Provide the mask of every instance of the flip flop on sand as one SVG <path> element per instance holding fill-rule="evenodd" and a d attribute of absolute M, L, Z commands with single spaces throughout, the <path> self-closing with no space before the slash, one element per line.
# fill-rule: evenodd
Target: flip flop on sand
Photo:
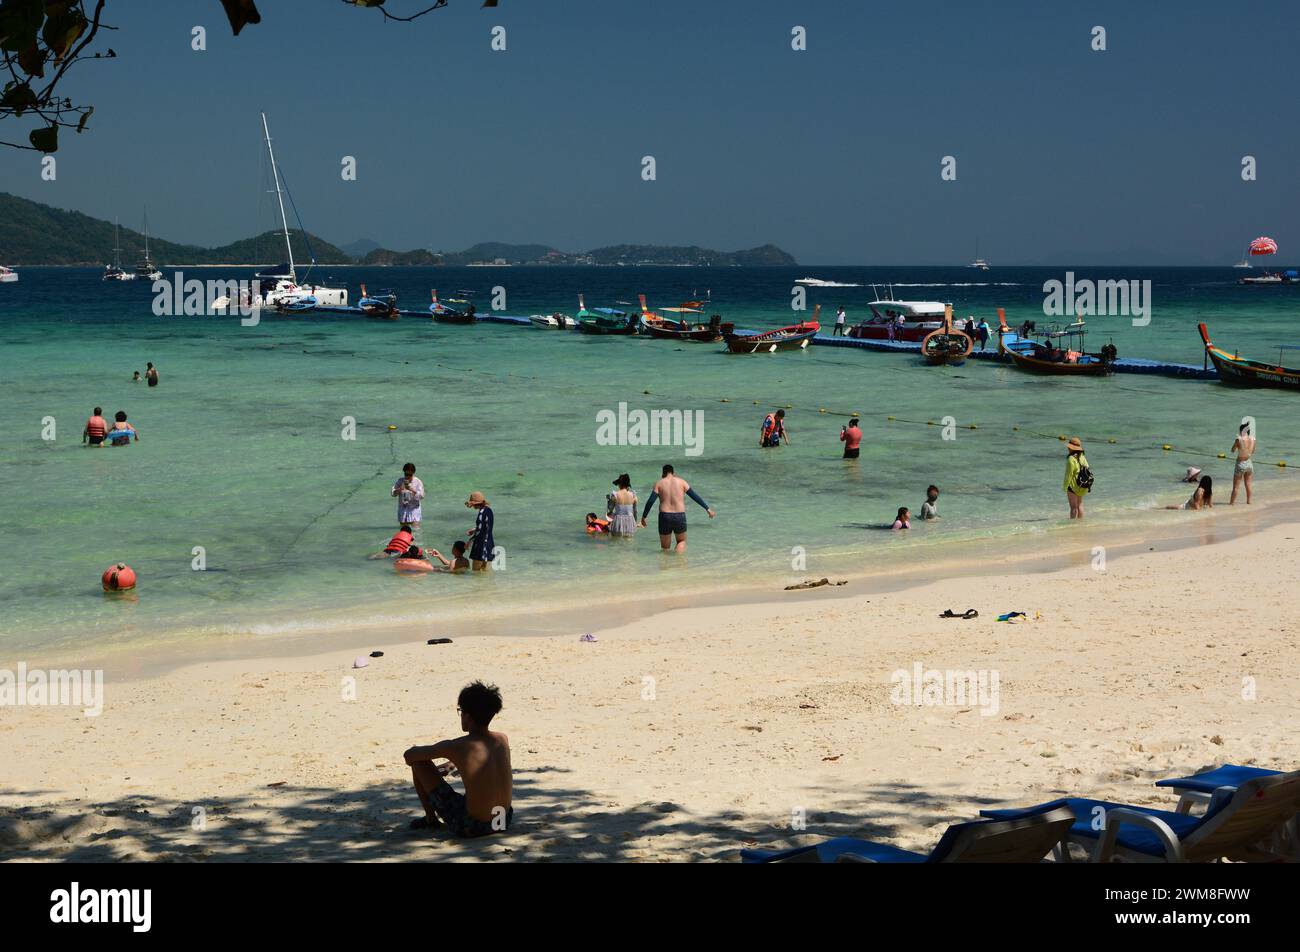
<path fill-rule="evenodd" d="M 939 616 L 941 618 L 951 618 L 972 619 L 978 617 L 978 611 L 972 608 L 961 614 L 954 613 L 950 608 Z"/>

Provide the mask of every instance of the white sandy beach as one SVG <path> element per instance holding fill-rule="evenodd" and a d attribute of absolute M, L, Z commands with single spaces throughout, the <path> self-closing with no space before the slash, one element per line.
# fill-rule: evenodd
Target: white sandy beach
<path fill-rule="evenodd" d="M 926 850 L 947 826 L 991 804 L 1025 804 L 1072 794 L 1173 805 L 1151 782 L 1227 762 L 1294 767 L 1300 764 L 1300 661 L 1296 598 L 1300 525 L 1282 525 L 1216 545 L 1113 559 L 1103 573 L 1082 565 L 1052 574 L 957 579 L 887 594 L 827 598 L 825 592 L 774 592 L 768 603 L 678 610 L 603 631 L 594 645 L 577 636 L 463 638 L 450 645 L 370 643 L 326 654 L 199 663 L 140 681 L 109 680 L 103 715 L 89 718 L 69 707 L 0 708 L 0 732 L 7 755 L 0 805 L 0 858 L 94 860 L 735 860 L 741 846 L 806 842 L 824 835 L 855 834 Z M 469 842 L 405 829 L 418 810 L 401 752 L 457 732 L 456 691 L 475 677 L 499 684 L 507 706 L 493 726 L 510 734 L 516 771 L 515 826 L 508 835 Z M 979 705 L 907 706 L 891 702 L 890 674 L 918 663 L 926 669 L 997 672 L 997 712 L 986 716 Z M 978 620 L 940 620 L 948 608 L 980 610 Z M 351 660 L 376 648 L 386 653 L 355 672 Z M 998 613 L 1028 611 L 1028 623 L 997 623 Z M 357 699 L 343 700 L 343 679 L 354 676 Z M 790 830 L 797 815 L 806 815 L 807 831 Z"/>

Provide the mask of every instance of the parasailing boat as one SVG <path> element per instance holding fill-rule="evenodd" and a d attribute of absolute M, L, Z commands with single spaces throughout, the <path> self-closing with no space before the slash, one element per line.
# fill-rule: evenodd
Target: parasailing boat
<path fill-rule="evenodd" d="M 1100 376 L 1112 373 L 1117 351 L 1112 342 L 1105 345 L 1099 353 L 1089 354 L 1084 351 L 1085 327 L 1081 318 L 1063 328 L 1053 328 L 1035 338 L 1031 336 L 1034 324 L 1027 322 L 1018 332 L 1012 332 L 1005 323 L 1005 310 L 999 307 L 999 350 L 1022 369 L 1043 374 L 1069 376 Z"/>
<path fill-rule="evenodd" d="M 474 306 L 470 304 L 466 310 L 461 310 L 447 306 L 439 301 L 436 289 L 432 289 L 432 302 L 429 309 L 434 322 L 464 325 L 475 323 L 476 319 Z"/>
<path fill-rule="evenodd" d="M 1260 275 L 1244 276 L 1238 280 L 1238 284 L 1257 286 L 1278 286 L 1292 284 L 1300 284 L 1300 274 L 1293 270 L 1284 273 L 1278 272 L 1267 273 Z M 1278 243 L 1270 237 L 1258 237 L 1252 241 L 1248 247 L 1248 256 L 1253 257 L 1270 256 L 1278 254 Z M 1236 267 L 1251 267 L 1244 260 Z"/>
<path fill-rule="evenodd" d="M 1229 385 L 1267 387 L 1300 391 L 1300 370 L 1282 366 L 1283 351 L 1290 349 L 1300 350 L 1300 345 L 1279 345 L 1279 360 L 1277 365 L 1243 358 L 1238 353 L 1231 354 L 1215 346 L 1210 340 L 1206 324 L 1201 322 L 1198 327 L 1205 349 L 1206 356 L 1213 364 L 1222 382 Z"/>
<path fill-rule="evenodd" d="M 750 334 L 736 334 L 732 322 L 721 324 L 720 328 L 729 352 L 740 354 L 767 353 L 779 351 L 803 349 L 807 347 L 820 328 L 818 320 L 820 305 L 816 305 L 811 320 L 770 331 Z"/>
<path fill-rule="evenodd" d="M 973 349 L 973 342 L 967 333 L 952 328 L 952 306 L 947 304 L 944 319 L 944 326 L 927 334 L 922 343 L 922 353 L 927 363 L 934 365 L 962 363 Z"/>

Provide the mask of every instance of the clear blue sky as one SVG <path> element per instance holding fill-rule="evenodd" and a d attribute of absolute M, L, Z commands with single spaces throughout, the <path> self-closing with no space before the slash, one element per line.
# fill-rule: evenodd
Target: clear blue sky
<path fill-rule="evenodd" d="M 1294 113 L 1300 58 L 1295 5 L 1276 2 L 947 2 L 903 4 L 778 0 L 502 0 L 498 11 L 460 0 L 409 25 L 384 22 L 378 13 L 326 0 L 261 0 L 264 22 L 233 38 L 217 0 L 108 0 L 117 60 L 79 66 L 63 91 L 96 106 L 89 133 L 63 137 L 57 183 L 41 182 L 36 154 L 0 149 L 0 190 L 139 227 L 141 206 L 149 205 L 151 232 L 169 239 L 215 246 L 270 227 L 261 178 L 259 109 L 268 111 L 279 157 L 308 229 L 339 244 L 368 236 L 389 247 L 459 249 L 481 240 L 546 243 L 572 251 L 618 242 L 696 244 L 729 250 L 773 241 L 809 264 L 966 263 L 979 248 L 993 263 L 1232 263 L 1257 234 L 1276 237 L 1288 262 L 1300 259 L 1300 128 Z M 1246 153 L 1258 157 L 1259 182 L 1242 183 L 1239 162 Z M 1090 51 L 1091 27 L 1106 26 L 1109 51 Z M 190 28 L 208 27 L 208 51 L 190 50 Z M 490 28 L 507 28 L 508 53 L 490 50 Z M 808 52 L 790 51 L 790 30 L 808 28 Z M 943 155 L 957 157 L 957 182 L 939 180 Z M 657 157 L 658 181 L 641 181 L 640 158 Z M 358 158 L 358 182 L 341 181 L 340 160 Z M 427 5 L 425 0 L 387 0 L 396 13 Z"/>

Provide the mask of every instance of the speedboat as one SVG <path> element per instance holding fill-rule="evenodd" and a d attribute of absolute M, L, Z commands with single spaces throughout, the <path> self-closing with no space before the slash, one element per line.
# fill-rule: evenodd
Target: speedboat
<path fill-rule="evenodd" d="M 549 315 L 539 314 L 531 315 L 528 320 L 536 326 L 548 329 L 572 329 L 578 324 L 572 316 L 557 312 Z"/>
<path fill-rule="evenodd" d="M 5 266 L 0 266 L 0 283 L 12 283 L 17 282 L 19 277 L 17 272 Z"/>
<path fill-rule="evenodd" d="M 920 342 L 930 333 L 942 327 L 947 304 L 935 301 L 905 301 L 893 299 L 891 290 L 886 298 L 878 298 L 870 303 L 871 317 L 849 329 L 847 335 L 854 338 L 914 342 Z"/>

